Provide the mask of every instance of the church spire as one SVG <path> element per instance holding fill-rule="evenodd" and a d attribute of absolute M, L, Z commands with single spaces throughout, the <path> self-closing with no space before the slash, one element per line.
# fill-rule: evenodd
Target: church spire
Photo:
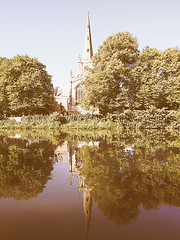
<path fill-rule="evenodd" d="M 88 13 L 87 19 L 86 32 L 85 41 L 84 50 L 84 54 L 83 59 L 84 65 L 85 67 L 90 65 L 90 60 L 93 55 L 92 41 L 91 36 L 90 21 L 89 14 L 89 10 Z"/>

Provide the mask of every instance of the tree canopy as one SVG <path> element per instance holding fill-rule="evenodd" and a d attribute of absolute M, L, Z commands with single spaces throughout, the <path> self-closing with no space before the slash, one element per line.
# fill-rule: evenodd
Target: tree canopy
<path fill-rule="evenodd" d="M 46 66 L 39 62 L 38 58 L 31 58 L 26 55 L 22 56 L 18 55 L 10 59 L 4 58 L 0 58 L 0 106 L 1 110 L 0 114 L 13 115 L 24 115 L 42 113 L 47 113 L 52 112 L 54 103 L 53 86 L 51 82 L 51 77 L 46 70 Z"/>
<path fill-rule="evenodd" d="M 146 47 L 141 51 L 138 50 L 138 44 L 137 39 L 127 32 L 121 32 L 113 35 L 107 38 L 99 48 L 96 55 L 92 59 L 92 68 L 88 70 L 84 82 L 84 91 L 83 104 L 86 109 L 99 108 L 100 112 L 104 114 L 115 112 L 121 112 L 125 109 L 148 109 L 152 107 L 174 109 L 178 109 L 180 96 L 179 78 L 180 74 L 180 50 L 178 47 L 172 48 L 162 51 L 160 51 L 155 48 Z"/>
<path fill-rule="evenodd" d="M 176 47 L 162 51 L 157 50 L 156 48 L 151 48 L 147 47 L 140 53 L 138 61 L 136 65 L 136 70 L 139 76 L 138 77 L 140 81 L 140 85 L 138 93 L 138 98 L 137 104 L 143 109 L 147 109 L 153 106 L 157 108 L 162 108 L 164 107 L 170 109 L 177 109 L 179 105 L 180 93 L 179 80 L 178 76 L 180 76 L 180 49 Z"/>
<path fill-rule="evenodd" d="M 93 57 L 92 62 L 93 66 L 91 70 L 90 68 L 84 82 L 85 91 L 85 95 L 83 100 L 84 104 L 87 108 L 92 106 L 96 108 L 98 107 L 102 113 L 111 112 L 118 110 L 123 107 L 127 106 L 131 109 L 136 93 L 136 78 L 132 70 L 137 60 L 139 54 L 137 41 L 130 33 L 126 32 L 127 33 L 118 33 L 112 36 L 108 37 L 106 41 L 99 47 L 97 54 Z"/>

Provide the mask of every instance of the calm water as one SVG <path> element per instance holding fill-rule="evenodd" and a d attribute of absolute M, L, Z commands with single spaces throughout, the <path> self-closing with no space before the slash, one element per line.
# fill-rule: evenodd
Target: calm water
<path fill-rule="evenodd" d="M 7 136 L 0 136 L 0 239 L 4 240 L 29 239 L 34 240 L 85 239 L 94 240 L 98 239 L 149 240 L 180 240 L 180 234 L 180 143 L 178 133 L 161 133 L 156 131 L 144 133 L 124 133 L 120 135 L 92 137 L 87 138 L 82 136 L 75 140 L 71 137 L 61 138 L 55 141 L 51 139 L 45 140 L 35 137 L 23 137 L 20 133 Z"/>

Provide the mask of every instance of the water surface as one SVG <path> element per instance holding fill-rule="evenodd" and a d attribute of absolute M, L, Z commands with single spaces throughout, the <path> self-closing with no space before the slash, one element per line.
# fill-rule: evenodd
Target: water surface
<path fill-rule="evenodd" d="M 119 135 L 103 135 L 96 138 L 81 136 L 76 139 L 68 135 L 55 141 L 29 136 L 23 137 L 20 133 L 6 136 L 0 136 L 0 223 L 1 240 L 44 239 L 127 239 L 180 240 L 180 168 L 179 137 L 177 133 L 166 133 L 153 131 L 144 133 L 123 133 Z"/>

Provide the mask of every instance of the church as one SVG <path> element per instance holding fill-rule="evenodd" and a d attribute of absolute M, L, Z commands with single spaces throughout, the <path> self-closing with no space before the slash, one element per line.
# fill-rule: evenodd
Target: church
<path fill-rule="evenodd" d="M 78 63 L 78 75 L 74 76 L 73 75 L 72 71 L 70 71 L 70 85 L 71 83 L 70 89 L 63 89 L 59 87 L 55 87 L 55 91 L 56 111 L 69 113 L 70 114 L 75 114 L 79 113 L 84 114 L 87 112 L 81 108 L 81 98 L 83 94 L 83 89 L 82 82 L 84 79 L 86 72 L 86 71 L 90 66 L 91 68 L 91 58 L 93 55 L 91 32 L 90 23 L 89 13 L 88 11 L 86 30 L 85 38 L 84 51 L 83 58 L 82 60 L 79 54 Z"/>

